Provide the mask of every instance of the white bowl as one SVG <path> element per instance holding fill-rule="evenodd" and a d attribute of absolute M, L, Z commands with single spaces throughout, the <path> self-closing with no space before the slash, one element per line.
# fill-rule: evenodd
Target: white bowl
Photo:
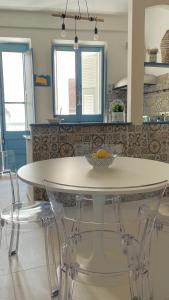
<path fill-rule="evenodd" d="M 93 154 L 85 156 L 89 164 L 93 166 L 93 168 L 106 168 L 110 167 L 117 156 L 118 155 L 113 155 L 109 157 L 105 158 L 93 158 L 92 155 Z"/>
<path fill-rule="evenodd" d="M 60 115 L 55 116 L 54 118 L 50 119 L 48 119 L 48 122 L 52 124 L 58 124 L 63 120 Z"/>
<path fill-rule="evenodd" d="M 48 122 L 51 124 L 59 124 L 59 119 L 57 118 L 58 119 L 53 118 L 55 119 L 48 119 Z"/>

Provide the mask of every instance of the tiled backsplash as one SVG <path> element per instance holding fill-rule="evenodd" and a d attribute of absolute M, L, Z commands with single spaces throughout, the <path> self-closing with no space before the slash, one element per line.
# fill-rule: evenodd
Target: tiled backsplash
<path fill-rule="evenodd" d="M 169 124 L 148 124 L 138 125 L 126 124 L 122 125 L 108 124 L 92 124 L 70 125 L 61 124 L 59 125 L 32 125 L 32 136 L 33 160 L 36 161 L 52 158 L 79 155 L 83 155 L 97 148 L 102 147 L 105 145 L 123 144 L 124 153 L 123 154 L 127 156 L 139 157 L 164 161 L 169 162 Z"/>
<path fill-rule="evenodd" d="M 144 115 L 149 116 L 157 116 L 162 113 L 169 113 L 169 90 L 167 91 L 165 91 L 155 92 L 151 94 L 146 94 L 144 97 Z"/>
<path fill-rule="evenodd" d="M 36 161 L 53 158 L 80 155 L 86 154 L 97 148 L 102 147 L 105 145 L 113 146 L 115 144 L 119 144 L 123 146 L 123 156 L 130 156 L 163 161 L 169 163 L 169 124 L 147 124 L 136 126 L 129 124 L 120 125 L 110 124 L 105 124 L 63 125 L 50 125 L 32 125 L 32 132 L 33 160 Z M 35 190 L 35 198 L 40 200 L 45 198 L 44 190 L 37 188 Z"/>
<path fill-rule="evenodd" d="M 144 115 L 151 116 L 160 115 L 161 113 L 165 113 L 169 112 L 169 74 L 168 73 L 158 76 L 156 85 L 152 85 L 148 87 L 145 88 L 144 103 Z"/>
<path fill-rule="evenodd" d="M 167 73 L 157 77 L 157 84 L 155 85 L 145 86 L 144 91 L 145 92 L 144 97 L 144 108 L 143 108 L 145 117 L 146 116 L 157 116 L 162 114 L 163 113 L 168 112 L 168 116 L 169 114 L 169 73 Z M 109 111 L 112 103 L 115 99 L 121 99 L 123 102 L 125 106 L 125 111 L 127 111 L 127 90 L 112 90 L 112 85 L 109 85 L 107 97 L 108 102 L 107 111 Z"/>

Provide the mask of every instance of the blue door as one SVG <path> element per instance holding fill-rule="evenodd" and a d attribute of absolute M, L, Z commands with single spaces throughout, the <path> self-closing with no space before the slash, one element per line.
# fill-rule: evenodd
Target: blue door
<path fill-rule="evenodd" d="M 15 154 L 16 165 L 16 169 L 17 169 L 26 163 L 26 144 L 24 136 L 29 134 L 29 124 L 34 122 L 34 104 L 33 81 L 32 54 L 29 50 L 29 44 L 10 44 L 0 44 L 0 114 L 1 142 L 1 146 L 3 150 L 14 150 Z"/>
<path fill-rule="evenodd" d="M 26 148 L 24 135 L 30 134 L 28 133 L 30 132 L 22 131 L 15 131 L 11 132 L 9 131 L 5 131 L 4 134 L 4 149 L 7 150 L 14 150 L 15 154 L 16 165 L 16 169 L 17 169 L 25 164 L 26 164 Z"/>

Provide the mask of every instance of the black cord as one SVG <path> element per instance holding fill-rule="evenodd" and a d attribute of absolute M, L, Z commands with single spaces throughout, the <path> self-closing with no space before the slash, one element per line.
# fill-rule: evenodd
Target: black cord
<path fill-rule="evenodd" d="M 65 14 L 65 18 L 66 16 L 68 4 L 68 0 L 66 1 Z"/>
<path fill-rule="evenodd" d="M 80 19 L 81 17 L 81 13 L 79 0 L 78 0 L 78 4 L 79 14 Z"/>
<path fill-rule="evenodd" d="M 87 0 L 85 0 L 87 13 L 88 18 L 89 20 L 89 12 L 88 7 Z"/>
<path fill-rule="evenodd" d="M 77 23 L 77 17 L 75 15 L 75 37 L 77 35 L 77 31 L 76 27 Z"/>

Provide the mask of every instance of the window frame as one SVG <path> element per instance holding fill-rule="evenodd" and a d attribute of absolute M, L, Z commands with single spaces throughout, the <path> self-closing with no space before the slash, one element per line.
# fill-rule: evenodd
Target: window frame
<path fill-rule="evenodd" d="M 102 123 L 103 121 L 104 113 L 105 109 L 106 89 L 106 53 L 105 44 L 90 45 L 89 43 L 84 44 L 80 44 L 78 50 L 74 50 L 72 44 L 58 43 L 56 43 L 52 45 L 52 71 L 53 77 L 52 75 L 53 83 L 53 114 L 54 118 L 57 114 L 55 113 L 56 111 L 56 97 L 57 91 L 55 87 L 56 85 L 55 79 L 56 80 L 55 68 L 56 64 L 55 59 L 55 51 L 59 50 L 60 51 L 74 51 L 75 53 L 75 69 L 76 91 L 76 96 L 79 91 L 79 86 L 80 88 L 80 105 L 77 105 L 77 101 L 76 104 L 76 114 L 74 115 L 61 115 L 61 118 L 64 118 L 63 123 L 93 123 L 91 122 L 97 123 L 95 122 Z M 82 82 L 82 78 L 81 57 L 81 53 L 83 53 L 84 52 L 100 52 L 101 54 L 101 81 L 102 85 L 101 90 L 101 114 L 89 115 L 83 115 L 82 112 L 82 88 L 81 90 Z"/>
<path fill-rule="evenodd" d="M 3 86 L 0 93 L 0 114 L 2 119 L 1 123 L 2 131 L 7 132 L 25 132 L 29 131 L 28 125 L 27 106 L 26 94 L 27 92 L 25 88 L 25 74 L 24 57 L 25 53 L 26 53 L 30 52 L 32 56 L 32 50 L 30 47 L 30 43 L 28 42 L 21 42 L 23 43 L 17 42 L 0 42 L 0 78 L 1 86 Z M 5 101 L 4 89 L 3 74 L 3 69 L 2 54 L 3 52 L 16 53 L 20 53 L 22 54 L 23 74 L 24 97 L 24 101 L 12 102 Z M 5 107 L 6 104 L 9 104 L 24 105 L 25 119 L 24 129 L 22 130 L 8 130 L 6 126 Z M 33 71 L 33 66 L 32 68 L 32 73 Z M 33 78 L 33 73 L 32 76 Z M 34 90 L 34 85 L 33 88 Z"/>

